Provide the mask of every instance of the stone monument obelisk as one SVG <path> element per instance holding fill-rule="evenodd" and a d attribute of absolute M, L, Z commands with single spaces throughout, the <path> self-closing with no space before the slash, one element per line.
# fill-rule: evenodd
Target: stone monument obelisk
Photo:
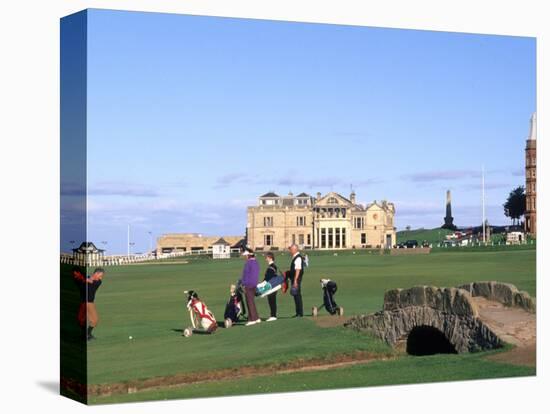
<path fill-rule="evenodd" d="M 453 224 L 452 210 L 451 203 L 451 191 L 447 189 L 446 198 L 446 214 L 444 218 L 444 224 L 440 227 L 442 228 L 452 230 L 456 230 L 457 227 Z"/>

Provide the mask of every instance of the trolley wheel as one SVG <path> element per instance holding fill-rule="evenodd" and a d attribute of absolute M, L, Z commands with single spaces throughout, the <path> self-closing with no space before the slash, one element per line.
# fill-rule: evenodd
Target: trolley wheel
<path fill-rule="evenodd" d="M 338 311 L 338 315 L 341 316 L 345 315 L 344 314 L 344 309 L 343 307 L 339 307 Z"/>
<path fill-rule="evenodd" d="M 183 336 L 188 337 L 192 336 L 193 332 L 193 328 L 185 328 L 183 332 Z"/>
<path fill-rule="evenodd" d="M 230 318 L 226 318 L 224 321 L 224 324 L 225 328 L 231 328 L 233 324 L 232 320 Z"/>
<path fill-rule="evenodd" d="M 317 317 L 318 315 L 318 308 L 314 306 L 313 308 L 312 306 L 312 315 L 313 317 Z"/>

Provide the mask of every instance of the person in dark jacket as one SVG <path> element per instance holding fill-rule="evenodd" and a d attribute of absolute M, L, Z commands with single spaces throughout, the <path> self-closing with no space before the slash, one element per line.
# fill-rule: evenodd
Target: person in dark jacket
<path fill-rule="evenodd" d="M 289 245 L 289 251 L 291 258 L 290 270 L 286 273 L 290 288 L 290 293 L 294 298 L 296 313 L 293 317 L 303 317 L 303 304 L 301 290 L 302 279 L 304 274 L 304 268 L 303 259 L 296 244 Z"/>
<path fill-rule="evenodd" d="M 274 278 L 278 275 L 278 269 L 274 261 L 275 258 L 273 253 L 269 252 L 264 256 L 268 265 L 264 276 L 264 280 L 268 282 Z M 268 302 L 270 309 L 270 317 L 266 321 L 268 322 L 277 320 L 277 291 L 276 291 L 267 296 Z"/>
<path fill-rule="evenodd" d="M 241 281 L 242 286 L 244 287 L 245 293 L 246 303 L 248 311 L 248 321 L 244 326 L 249 326 L 262 322 L 258 315 L 255 302 L 256 287 L 258 283 L 260 269 L 255 257 L 253 249 L 245 248 L 241 256 L 246 260 L 243 270 Z"/>

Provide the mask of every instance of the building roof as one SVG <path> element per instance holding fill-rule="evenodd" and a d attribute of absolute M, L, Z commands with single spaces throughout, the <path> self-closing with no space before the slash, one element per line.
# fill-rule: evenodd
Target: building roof
<path fill-rule="evenodd" d="M 311 197 L 311 196 L 304 192 L 301 193 L 295 197 Z"/>
<path fill-rule="evenodd" d="M 246 247 L 246 239 L 244 238 L 242 239 L 241 239 L 236 243 L 232 246 L 230 247 L 233 248 L 238 248 L 242 249 L 242 248 Z"/>
<path fill-rule="evenodd" d="M 97 252 L 104 252 L 104 250 L 102 249 L 98 249 L 93 242 L 82 242 L 80 246 L 78 248 L 72 249 L 74 253 L 75 252 L 90 253 Z"/>
<path fill-rule="evenodd" d="M 316 202 L 318 202 L 322 200 L 327 200 L 332 197 L 339 198 L 345 202 L 351 204 L 352 204 L 356 205 L 353 203 L 347 198 L 338 193 L 332 191 L 328 193 L 321 197 L 321 199 Z"/>
<path fill-rule="evenodd" d="M 260 198 L 264 198 L 279 197 L 276 193 L 272 192 L 269 192 L 261 196 L 260 197 Z"/>
<path fill-rule="evenodd" d="M 372 207 L 376 206 L 384 210 L 388 210 L 395 209 L 395 207 L 393 203 L 386 201 L 388 200 L 383 200 L 380 202 L 379 203 L 376 199 L 372 202 L 367 204 L 366 208 L 369 209 Z"/>
<path fill-rule="evenodd" d="M 219 239 L 214 243 L 211 245 L 223 245 L 228 246 L 230 245 L 227 241 L 222 238 Z"/>

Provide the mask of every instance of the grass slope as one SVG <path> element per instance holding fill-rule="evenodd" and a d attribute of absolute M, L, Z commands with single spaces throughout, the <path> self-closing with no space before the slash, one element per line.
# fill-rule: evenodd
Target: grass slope
<path fill-rule="evenodd" d="M 318 372 L 302 372 L 265 376 L 234 380 L 217 381 L 162 390 L 145 391 L 139 393 L 93 398 L 92 403 L 110 403 L 182 398 L 213 397 L 244 394 L 256 394 L 274 392 L 289 392 L 356 387 L 422 383 L 441 381 L 456 381 L 470 379 L 483 379 L 535 375 L 535 368 L 515 366 L 493 362 L 485 359 L 486 353 L 479 354 L 453 355 L 440 355 L 425 357 L 404 357 L 397 360 L 385 361 L 377 361 L 366 364 Z"/>

